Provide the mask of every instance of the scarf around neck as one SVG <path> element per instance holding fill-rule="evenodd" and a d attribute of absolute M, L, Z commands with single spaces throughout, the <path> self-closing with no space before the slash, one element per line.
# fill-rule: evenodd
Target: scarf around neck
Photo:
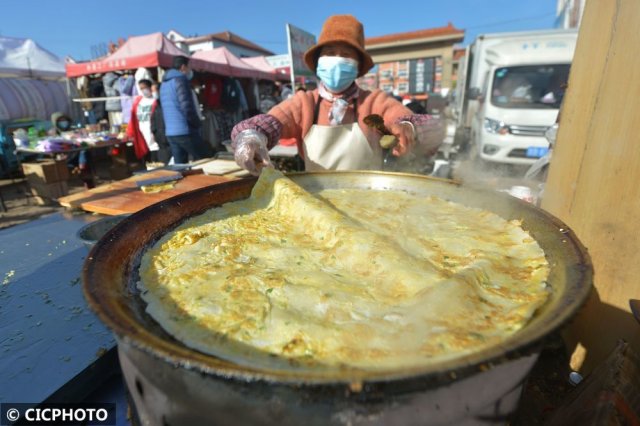
<path fill-rule="evenodd" d="M 341 124 L 350 103 L 359 96 L 359 87 L 354 83 L 342 92 L 338 94 L 332 94 L 321 81 L 318 86 L 319 95 L 324 99 L 332 103 L 332 105 L 328 116 L 331 125 L 337 125 Z"/>

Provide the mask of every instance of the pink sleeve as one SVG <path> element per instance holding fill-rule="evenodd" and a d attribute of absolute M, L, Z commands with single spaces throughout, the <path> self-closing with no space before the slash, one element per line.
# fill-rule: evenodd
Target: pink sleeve
<path fill-rule="evenodd" d="M 372 114 L 377 114 L 383 117 L 386 126 L 389 127 L 393 124 L 399 121 L 399 119 L 412 114 L 412 111 L 407 108 L 395 99 L 384 92 L 379 90 L 377 90 L 371 93 L 372 98 Z"/>
<path fill-rule="evenodd" d="M 298 140 L 302 140 L 302 127 L 305 96 L 307 96 L 307 92 L 299 92 L 292 97 L 280 103 L 272 108 L 268 113 L 276 117 L 283 125 L 281 137 L 284 138 L 294 138 Z"/>
<path fill-rule="evenodd" d="M 267 136 L 269 149 L 276 145 L 281 138 L 302 140 L 302 132 L 303 112 L 309 100 L 305 98 L 306 92 L 299 92 L 293 97 L 282 102 L 271 109 L 268 114 L 261 114 L 238 123 L 234 128 L 231 137 L 235 141 L 237 134 L 245 130 L 251 129 L 259 131 Z"/>
<path fill-rule="evenodd" d="M 398 118 L 397 122 L 409 122 L 413 125 L 415 132 L 414 138 L 415 142 L 414 150 L 429 155 L 435 153 L 442 143 L 446 134 L 446 126 L 441 118 L 426 114 L 411 114 Z"/>
<path fill-rule="evenodd" d="M 374 97 L 372 107 L 372 113 L 381 115 L 387 127 L 405 121 L 411 123 L 415 131 L 414 138 L 414 150 L 429 155 L 433 154 L 442 143 L 445 135 L 445 127 L 442 119 L 424 114 L 414 114 L 407 108 L 394 98 L 381 91 L 375 91 L 370 95 Z"/>
<path fill-rule="evenodd" d="M 237 135 L 243 131 L 248 130 L 256 130 L 266 135 L 268 142 L 268 149 L 270 149 L 277 144 L 281 136 L 283 126 L 277 118 L 269 114 L 260 114 L 245 120 L 237 124 L 233 129 L 231 135 L 232 141 L 235 141 Z"/>

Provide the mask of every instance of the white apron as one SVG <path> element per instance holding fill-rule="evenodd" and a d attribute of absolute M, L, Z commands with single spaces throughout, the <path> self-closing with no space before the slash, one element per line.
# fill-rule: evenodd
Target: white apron
<path fill-rule="evenodd" d="M 356 118 L 355 123 L 333 126 L 321 126 L 316 124 L 321 100 L 319 96 L 314 113 L 314 123 L 304 138 L 303 143 L 305 158 L 305 171 L 337 170 L 380 170 L 382 166 L 382 150 L 373 150 L 357 122 L 357 106 L 354 101 L 354 110 Z"/>

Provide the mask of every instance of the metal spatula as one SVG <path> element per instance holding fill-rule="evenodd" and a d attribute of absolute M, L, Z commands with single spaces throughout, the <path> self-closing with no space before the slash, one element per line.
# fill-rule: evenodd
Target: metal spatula
<path fill-rule="evenodd" d="M 384 149 L 391 149 L 398 143 L 397 139 L 385 125 L 384 120 L 380 115 L 376 114 L 367 115 L 363 120 L 366 125 L 377 130 L 382 136 L 379 142 L 381 147 Z"/>

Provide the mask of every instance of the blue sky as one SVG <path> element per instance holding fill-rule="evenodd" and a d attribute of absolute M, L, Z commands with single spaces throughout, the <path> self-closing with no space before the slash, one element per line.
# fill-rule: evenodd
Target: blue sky
<path fill-rule="evenodd" d="M 481 33 L 551 28 L 555 20 L 556 0 L 340 0 L 280 0 L 149 0 L 145 1 L 133 0 L 116 1 L 100 0 L 0 0 L 0 35 L 31 38 L 58 56 L 70 55 L 79 60 L 91 58 L 91 46 L 128 36 L 175 29 L 186 35 L 205 34 L 229 30 L 278 54 L 287 52 L 285 24 L 289 23 L 318 35 L 326 16 L 347 13 L 353 14 L 364 24 L 366 37 L 444 26 L 450 21 L 458 28 L 466 30 L 465 44 Z"/>

